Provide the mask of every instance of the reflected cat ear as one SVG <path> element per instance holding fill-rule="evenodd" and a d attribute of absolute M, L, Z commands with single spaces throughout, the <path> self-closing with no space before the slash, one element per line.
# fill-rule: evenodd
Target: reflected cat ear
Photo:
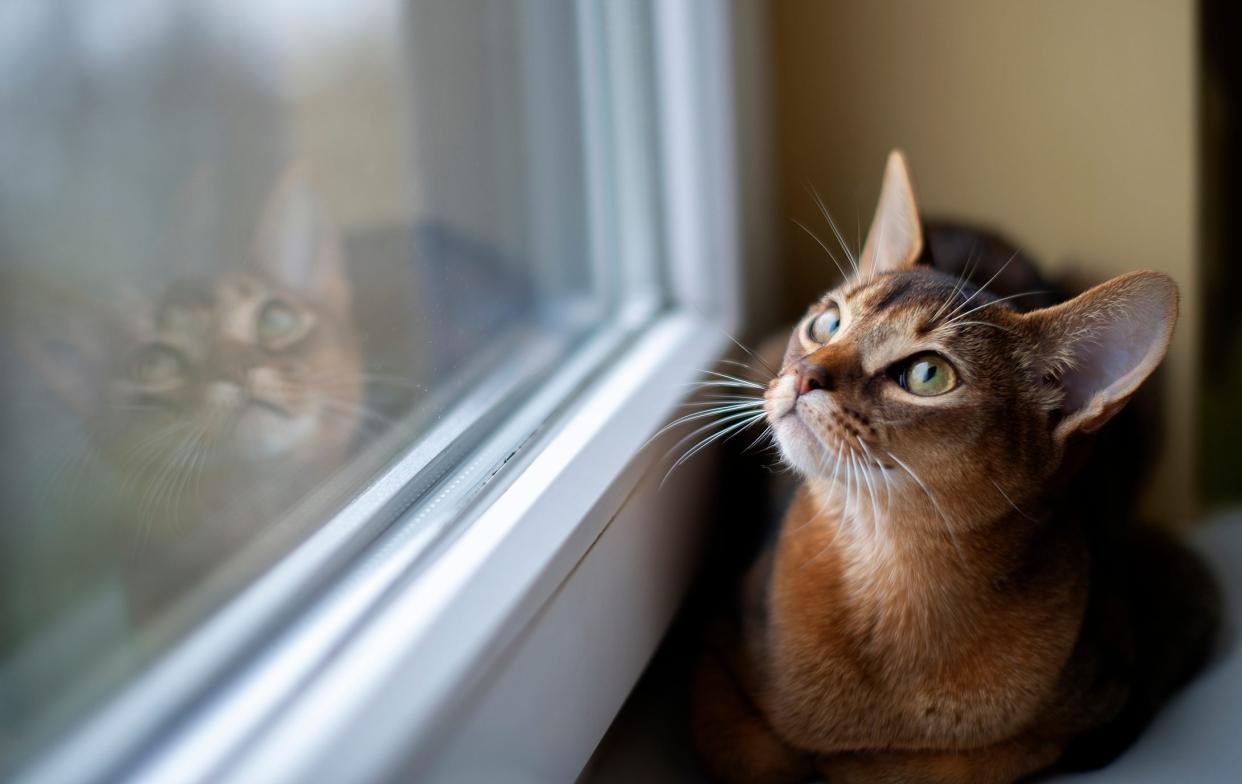
<path fill-rule="evenodd" d="M 865 275 L 913 268 L 919 258 L 923 247 L 923 235 L 905 156 L 900 150 L 893 150 L 888 156 L 881 192 L 874 217 L 860 258 L 860 272 Z"/>
<path fill-rule="evenodd" d="M 344 266 L 343 252 L 336 228 L 321 207 L 303 168 L 292 164 L 281 176 L 268 198 L 257 228 L 254 249 L 254 264 L 261 275 L 273 282 L 315 300 L 342 316 L 347 315 L 350 307 L 351 290 Z"/>
<path fill-rule="evenodd" d="M 1075 432 L 1093 432 L 1120 410 L 1162 360 L 1169 346 L 1178 314 L 1178 290 L 1172 279 L 1163 273 L 1144 271 L 1119 276 L 1095 287 L 1065 303 L 1026 314 L 1020 317 L 1035 328 L 1047 373 L 1061 386 L 1063 418 L 1057 424 L 1054 436 L 1063 441 Z"/>

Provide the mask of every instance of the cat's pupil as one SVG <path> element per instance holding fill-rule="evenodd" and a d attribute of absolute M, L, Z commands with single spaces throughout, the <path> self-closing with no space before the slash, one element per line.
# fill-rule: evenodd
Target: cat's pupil
<path fill-rule="evenodd" d="M 910 392 L 923 396 L 936 395 L 955 387 L 955 373 L 952 366 L 943 358 L 933 354 L 911 360 L 899 377 L 899 383 Z"/>

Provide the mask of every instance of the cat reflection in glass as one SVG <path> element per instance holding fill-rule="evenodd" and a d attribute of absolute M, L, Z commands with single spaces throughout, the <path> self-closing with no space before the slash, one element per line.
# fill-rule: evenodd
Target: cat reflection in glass
<path fill-rule="evenodd" d="M 275 184 L 258 219 L 249 260 L 214 277 L 179 281 L 122 314 L 103 306 L 64 312 L 55 330 L 29 330 L 22 351 L 47 384 L 82 418 L 95 449 L 88 459 L 105 467 L 113 479 L 130 551 L 157 548 L 158 555 L 139 565 L 156 594 L 184 584 L 187 576 L 248 539 L 342 462 L 367 416 L 362 358 L 352 310 L 352 291 L 336 229 L 321 210 L 301 169 L 291 166 Z"/>

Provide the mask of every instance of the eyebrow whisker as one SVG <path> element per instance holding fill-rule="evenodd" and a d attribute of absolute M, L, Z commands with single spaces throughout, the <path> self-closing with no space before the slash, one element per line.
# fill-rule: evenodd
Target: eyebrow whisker
<path fill-rule="evenodd" d="M 951 323 L 954 325 L 965 326 L 969 325 L 989 327 L 1012 333 L 1014 331 L 1012 328 L 994 323 L 974 320 L 960 321 L 955 320 Z"/>
<path fill-rule="evenodd" d="M 814 239 L 829 256 L 841 275 L 843 280 L 849 278 L 849 274 L 844 269 L 836 257 L 823 240 L 804 224 L 796 218 L 791 218 L 790 220 Z"/>
<path fill-rule="evenodd" d="M 1018 293 L 1004 297 L 999 298 L 982 304 L 946 321 L 945 325 L 959 323 L 961 319 L 985 308 L 1005 302 L 1019 297 L 1051 293 L 1046 289 L 1044 290 L 1035 290 Z"/>
<path fill-rule="evenodd" d="M 977 240 L 972 245 L 968 258 L 951 291 L 945 300 L 929 320 L 933 322 L 941 316 L 945 308 L 949 307 L 955 298 L 959 296 L 971 274 L 973 274 L 972 263 L 977 267 L 976 256 Z"/>
<path fill-rule="evenodd" d="M 1002 274 L 1009 265 L 1018 255 L 1018 251 L 1014 251 L 1002 266 L 978 289 L 952 311 L 947 314 L 946 318 L 950 319 L 963 308 L 975 297 L 984 292 L 987 288 L 998 276 Z"/>
<path fill-rule="evenodd" d="M 850 250 L 847 243 L 844 238 L 835 221 L 832 217 L 823 200 L 816 190 L 812 188 L 811 193 L 821 212 L 829 224 L 841 247 L 847 258 L 850 262 L 856 274 L 859 272 L 859 267 L 858 260 Z"/>

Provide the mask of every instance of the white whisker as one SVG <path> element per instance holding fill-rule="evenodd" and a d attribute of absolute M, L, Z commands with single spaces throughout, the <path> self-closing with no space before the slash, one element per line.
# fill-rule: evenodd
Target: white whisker
<path fill-rule="evenodd" d="M 946 317 L 950 319 L 962 308 L 966 306 L 973 298 L 983 293 L 992 282 L 1000 275 L 1001 275 L 1018 254 L 1016 250 L 997 271 L 980 287 L 975 291 L 964 301 L 953 310 L 948 313 Z"/>
<path fill-rule="evenodd" d="M 710 381 L 702 381 L 690 382 L 684 386 L 691 388 L 713 388 L 729 390 L 755 390 L 754 386 L 747 384 L 741 384 L 733 382 L 729 382 L 709 380 Z"/>
<path fill-rule="evenodd" d="M 951 291 L 944 301 L 931 317 L 930 321 L 936 321 L 945 309 L 951 305 L 953 301 L 961 292 L 972 273 L 972 263 L 975 259 L 975 252 L 977 248 L 977 241 L 972 244 L 972 248 L 967 260 L 962 269 Z"/>
<path fill-rule="evenodd" d="M 966 566 L 966 560 L 954 533 L 952 523 L 943 511 L 935 497 L 917 474 L 902 461 L 890 452 L 885 450 L 888 455 L 892 459 L 911 476 L 927 497 L 945 524 L 945 528 L 962 564 Z"/>
<path fill-rule="evenodd" d="M 750 396 L 740 395 L 704 395 L 700 400 L 691 400 L 685 403 L 681 404 L 681 407 L 712 405 L 719 403 L 747 403 L 758 406 L 763 405 L 763 399 Z"/>
<path fill-rule="evenodd" d="M 840 273 L 843 279 L 848 279 L 849 276 L 828 246 L 813 232 L 804 224 L 796 219 L 790 218 L 794 223 L 811 237 L 829 256 Z"/>
<path fill-rule="evenodd" d="M 870 498 L 874 517 L 872 524 L 878 526 L 880 523 L 880 516 L 874 488 L 870 475 L 870 467 L 865 465 L 865 460 L 860 459 L 860 471 L 865 481 Z M 857 439 L 861 443 L 861 439 Z"/>
<path fill-rule="evenodd" d="M 726 440 L 736 433 L 740 432 L 766 416 L 763 412 L 729 425 L 723 429 L 705 438 L 685 453 L 672 465 L 662 481 L 661 486 L 665 483 L 676 469 L 695 455 L 713 443 L 722 439 Z M 720 425 L 719 421 L 711 425 Z"/>
<path fill-rule="evenodd" d="M 774 433 L 774 428 L 769 423 L 763 430 L 754 440 L 743 449 L 743 452 L 746 452 L 754 448 L 754 447 L 765 439 L 771 437 Z"/>
<path fill-rule="evenodd" d="M 737 346 L 758 362 L 763 368 L 774 375 L 777 374 L 758 354 L 731 335 L 725 332 L 726 337 Z M 738 365 L 745 368 L 751 372 L 755 370 L 747 365 L 736 360 L 728 359 L 722 360 L 723 363 Z"/>
<path fill-rule="evenodd" d="M 710 375 L 729 381 L 756 389 L 762 390 L 766 390 L 765 386 L 756 382 L 744 379 L 728 374 L 710 370 L 703 370 L 704 373 Z"/>
<path fill-rule="evenodd" d="M 1014 331 L 1012 328 L 1001 325 L 987 322 L 973 320 L 961 321 L 954 320 L 953 325 L 964 326 L 970 325 L 988 327 L 1012 333 Z"/>
<path fill-rule="evenodd" d="M 1020 509 L 1016 504 L 995 481 L 989 477 L 989 480 L 1001 495 L 1015 511 L 1025 518 L 1033 522 L 1038 522 L 1038 520 Z"/>
<path fill-rule="evenodd" d="M 856 274 L 859 272 L 859 267 L 858 260 L 851 251 L 836 223 L 818 192 L 812 189 L 812 195 L 818 206 L 821 212 L 829 224 L 841 248 L 850 262 Z"/>
<path fill-rule="evenodd" d="M 887 472 L 880 466 L 880 477 L 884 480 L 886 488 L 886 501 L 887 499 L 885 519 L 891 512 L 891 505 L 892 497 L 891 484 L 887 476 Z M 857 441 L 869 460 L 876 465 L 880 465 L 880 461 L 876 459 L 867 446 L 865 442 L 861 438 L 856 437 Z"/>
<path fill-rule="evenodd" d="M 763 412 L 757 410 L 756 406 L 745 404 L 737 404 L 733 406 L 729 406 L 697 412 L 685 415 L 674 420 L 660 429 L 648 439 L 644 446 L 648 445 L 669 431 L 689 422 L 711 418 L 716 418 L 707 427 L 717 424 L 724 424 L 739 419 L 757 415 L 764 416 Z M 681 446 L 680 443 L 673 447 Z M 690 435 L 695 435 L 698 431 Z"/>
<path fill-rule="evenodd" d="M 982 309 L 1024 296 L 1028 296 L 1049 293 L 1047 290 L 1032 290 L 1002 297 L 980 305 L 967 311 L 953 318 L 946 320 L 945 324 L 952 324 L 957 323 L 962 319 Z"/>

